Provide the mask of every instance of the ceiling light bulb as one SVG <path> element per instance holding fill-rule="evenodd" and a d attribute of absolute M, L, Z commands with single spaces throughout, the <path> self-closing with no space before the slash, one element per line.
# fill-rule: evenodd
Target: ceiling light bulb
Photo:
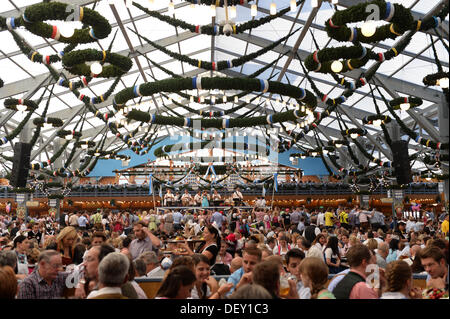
<path fill-rule="evenodd" d="M 343 67 L 343 66 L 342 62 L 341 62 L 337 60 L 333 61 L 331 65 L 331 69 L 334 73 L 338 73 L 342 71 Z"/>
<path fill-rule="evenodd" d="M 226 103 L 227 101 L 227 97 L 225 94 L 222 99 L 223 103 Z"/>
<path fill-rule="evenodd" d="M 373 121 L 373 125 L 378 127 L 381 126 L 382 122 L 382 120 L 381 119 L 377 119 Z"/>
<path fill-rule="evenodd" d="M 376 25 L 374 21 L 375 20 L 369 20 L 364 23 L 361 28 L 361 32 L 365 37 L 369 37 L 373 36 L 376 32 Z"/>
<path fill-rule="evenodd" d="M 439 79 L 437 82 L 437 83 L 440 87 L 444 89 L 448 89 L 449 87 L 449 78 L 447 77 L 446 77 Z"/>
<path fill-rule="evenodd" d="M 168 6 L 168 13 L 169 15 L 173 15 L 175 11 L 174 4 L 173 2 L 170 2 Z"/>
<path fill-rule="evenodd" d="M 297 9 L 296 1 L 295 0 L 291 0 L 290 3 L 290 8 L 291 12 L 295 12 Z"/>
<path fill-rule="evenodd" d="M 234 99 L 234 103 L 238 103 L 239 100 L 237 95 L 236 97 L 235 95 Z"/>
<path fill-rule="evenodd" d="M 352 139 L 356 139 L 359 135 L 358 133 L 351 133 L 350 136 Z"/>
<path fill-rule="evenodd" d="M 303 154 L 300 156 L 301 159 L 305 159 L 306 157 L 307 156 Z"/>
<path fill-rule="evenodd" d="M 102 65 L 98 62 L 94 62 L 90 67 L 91 72 L 95 75 L 97 75 L 101 73 L 103 69 Z"/>
<path fill-rule="evenodd" d="M 289 159 L 291 162 L 294 161 L 294 157 L 290 156 L 292 157 L 289 157 Z"/>
<path fill-rule="evenodd" d="M 343 146 L 343 144 L 341 143 L 335 143 L 336 148 L 339 148 Z"/>
<path fill-rule="evenodd" d="M 251 6 L 251 16 L 254 17 L 257 15 L 257 6 L 258 5 L 254 4 Z"/>
<path fill-rule="evenodd" d="M 314 151 L 315 152 L 311 152 L 311 155 L 314 157 L 318 155 L 318 153 Z"/>
<path fill-rule="evenodd" d="M 410 109 L 410 103 L 402 103 L 401 105 L 400 103 L 400 108 L 402 111 L 406 111 Z"/>
<path fill-rule="evenodd" d="M 194 97 L 192 96 L 190 96 L 190 103 L 193 103 L 194 101 Z"/>
<path fill-rule="evenodd" d="M 325 149 L 323 149 L 322 152 L 324 155 L 328 154 L 329 151 Z"/>
<path fill-rule="evenodd" d="M 214 95 L 211 97 L 211 101 L 214 105 L 216 101 L 216 97 Z"/>
<path fill-rule="evenodd" d="M 202 103 L 206 102 L 205 101 L 205 100 L 204 96 L 201 96 L 200 101 Z"/>
<path fill-rule="evenodd" d="M 270 5 L 270 13 L 271 15 L 275 15 L 277 12 L 276 5 L 273 1 Z"/>
<path fill-rule="evenodd" d="M 86 150 L 88 148 L 88 144 L 81 144 L 81 148 L 84 150 Z"/>

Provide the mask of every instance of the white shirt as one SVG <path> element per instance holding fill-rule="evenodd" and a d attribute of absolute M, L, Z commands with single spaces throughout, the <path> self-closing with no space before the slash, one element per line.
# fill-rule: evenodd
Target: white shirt
<path fill-rule="evenodd" d="M 165 271 L 160 267 L 162 266 L 159 266 L 155 268 L 154 269 L 147 273 L 147 278 L 163 278 L 165 273 Z"/>
<path fill-rule="evenodd" d="M 148 298 L 146 294 L 142 288 L 141 288 L 137 282 L 133 280 L 131 283 L 133 286 L 138 296 L 138 299 L 148 299 Z"/>
<path fill-rule="evenodd" d="M 325 223 L 325 213 L 319 213 L 317 217 L 317 221 L 318 225 L 324 225 Z"/>
<path fill-rule="evenodd" d="M 87 297 L 87 299 L 91 299 L 100 295 L 111 294 L 122 294 L 121 289 L 121 287 L 106 287 L 101 289 L 92 291 Z"/>

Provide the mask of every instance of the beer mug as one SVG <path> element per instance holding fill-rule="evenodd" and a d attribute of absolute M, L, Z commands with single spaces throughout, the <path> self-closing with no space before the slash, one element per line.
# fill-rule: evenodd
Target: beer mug
<path fill-rule="evenodd" d="M 288 274 L 283 274 L 285 275 L 280 275 L 280 297 L 284 297 L 288 296 L 290 292 L 290 288 L 288 280 L 289 278 Z"/>

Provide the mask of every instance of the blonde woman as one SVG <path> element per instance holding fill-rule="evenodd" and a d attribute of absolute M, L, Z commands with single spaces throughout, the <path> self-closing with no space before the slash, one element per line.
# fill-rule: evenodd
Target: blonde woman
<path fill-rule="evenodd" d="M 68 226 L 63 229 L 59 234 L 56 239 L 56 244 L 57 248 L 56 250 L 60 252 L 62 256 L 62 262 L 65 266 L 69 265 L 73 263 L 74 248 L 78 237 L 76 229 L 72 226 Z"/>

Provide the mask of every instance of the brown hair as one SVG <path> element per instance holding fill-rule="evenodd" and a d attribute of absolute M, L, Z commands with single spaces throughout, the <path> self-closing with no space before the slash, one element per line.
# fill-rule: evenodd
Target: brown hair
<path fill-rule="evenodd" d="M 407 280 L 412 280 L 412 272 L 411 268 L 405 261 L 401 260 L 393 261 L 387 265 L 385 276 L 387 281 L 387 292 L 396 292 L 401 290 L 405 285 Z"/>
<path fill-rule="evenodd" d="M 1 284 L 0 295 L 0 299 L 14 299 L 17 293 L 18 287 L 16 276 L 13 269 L 9 266 L 3 266 L 5 267 L 0 267 L 0 280 Z"/>
<path fill-rule="evenodd" d="M 260 261 L 262 257 L 262 251 L 259 249 L 255 247 L 256 248 L 248 248 L 244 249 L 243 254 L 245 253 L 250 255 L 257 256 Z"/>
<path fill-rule="evenodd" d="M 432 245 L 427 247 L 420 252 L 420 258 L 423 259 L 428 258 L 432 258 L 437 262 L 439 263 L 441 259 L 444 259 L 445 261 L 445 256 L 442 251 L 437 247 Z"/>
<path fill-rule="evenodd" d="M 370 250 L 374 250 L 378 248 L 378 244 L 377 240 L 376 240 L 372 238 L 368 240 L 367 246 L 369 249 Z"/>
<path fill-rule="evenodd" d="M 278 285 L 280 278 L 280 271 L 278 263 L 274 261 L 264 261 L 257 264 L 252 272 L 253 275 L 252 278 L 253 283 L 258 284 L 262 286 L 267 289 L 269 293 L 273 295 L 277 294 Z"/>
<path fill-rule="evenodd" d="M 306 275 L 310 280 L 312 285 L 311 290 L 311 299 L 316 299 L 318 294 L 321 290 L 325 288 L 328 280 L 328 268 L 323 259 L 313 257 L 309 257 L 304 259 L 300 264 L 299 270 L 302 275 Z"/>
<path fill-rule="evenodd" d="M 370 251 L 368 247 L 364 245 L 360 244 L 357 244 L 357 245 L 350 247 L 346 255 L 350 267 L 357 267 L 361 265 L 363 261 L 364 260 L 365 260 L 369 261 L 371 257 Z"/>

